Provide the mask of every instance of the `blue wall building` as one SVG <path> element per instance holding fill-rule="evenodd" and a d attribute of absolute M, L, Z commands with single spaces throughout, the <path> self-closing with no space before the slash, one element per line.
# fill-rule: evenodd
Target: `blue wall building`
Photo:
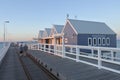
<path fill-rule="evenodd" d="M 72 45 L 80 45 L 89 46 L 93 46 L 108 47 L 116 47 L 116 33 L 111 29 L 104 23 L 102 22 L 86 21 L 80 20 L 68 19 L 67 18 L 66 23 L 63 29 L 62 33 L 64 33 L 65 41 L 64 39 L 65 43 L 65 44 Z"/>

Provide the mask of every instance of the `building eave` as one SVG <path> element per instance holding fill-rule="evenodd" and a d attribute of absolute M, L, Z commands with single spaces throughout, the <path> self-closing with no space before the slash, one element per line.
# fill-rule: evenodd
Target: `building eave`
<path fill-rule="evenodd" d="M 72 28 L 77 35 L 78 33 L 75 29 L 73 25 L 72 25 L 68 19 L 67 19 L 65 24 L 61 33 L 63 33 L 64 30 L 68 22 Z"/>

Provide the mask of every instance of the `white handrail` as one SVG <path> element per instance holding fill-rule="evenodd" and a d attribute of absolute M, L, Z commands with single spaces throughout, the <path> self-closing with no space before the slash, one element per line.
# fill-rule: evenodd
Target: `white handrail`
<path fill-rule="evenodd" d="M 120 68 L 119 70 L 114 68 L 112 68 L 108 66 L 103 65 L 103 62 L 113 65 L 119 65 L 120 67 L 120 57 L 116 57 L 116 53 L 117 55 L 118 51 L 120 55 L 120 48 L 103 47 L 101 47 L 88 46 L 74 45 L 61 45 L 55 44 L 57 45 L 50 44 L 46 44 L 36 43 L 38 44 L 33 44 L 31 45 L 33 50 L 40 50 L 45 52 L 52 53 L 55 55 L 60 56 L 64 58 L 67 58 L 72 60 L 76 60 L 76 62 L 81 62 L 97 67 L 100 69 L 102 68 L 105 69 L 118 73 L 120 73 Z M 96 61 L 96 63 L 90 62 L 89 59 Z M 89 60 L 87 61 L 83 60 L 80 58 L 86 58 Z"/>
<path fill-rule="evenodd" d="M 0 51 L 0 63 L 1 65 L 2 61 L 6 54 L 10 46 L 10 43 L 9 43 L 3 47 Z"/>

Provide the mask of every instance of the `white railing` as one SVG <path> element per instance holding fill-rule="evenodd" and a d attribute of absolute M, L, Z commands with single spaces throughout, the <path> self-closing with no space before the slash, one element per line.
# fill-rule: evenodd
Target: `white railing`
<path fill-rule="evenodd" d="M 116 56 L 119 54 L 120 54 L 120 48 L 116 48 L 102 47 L 85 46 L 73 45 L 58 45 L 48 44 L 44 44 L 36 43 L 38 44 L 33 44 L 29 46 L 30 49 L 35 50 L 40 50 L 46 52 L 51 53 L 55 55 L 60 56 L 64 58 L 68 58 L 69 59 L 77 61 L 75 62 L 80 62 L 88 64 L 99 68 L 100 70 L 101 68 L 115 72 L 120 73 L 120 56 Z"/>
<path fill-rule="evenodd" d="M 0 63 L 1 65 L 2 61 L 6 54 L 10 46 L 10 43 L 8 43 L 1 49 L 0 50 Z"/>

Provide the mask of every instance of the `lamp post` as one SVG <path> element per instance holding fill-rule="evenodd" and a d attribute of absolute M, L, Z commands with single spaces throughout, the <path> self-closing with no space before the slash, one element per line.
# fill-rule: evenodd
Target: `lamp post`
<path fill-rule="evenodd" d="M 9 21 L 4 21 L 4 45 L 6 41 L 6 23 L 9 23 Z"/>

